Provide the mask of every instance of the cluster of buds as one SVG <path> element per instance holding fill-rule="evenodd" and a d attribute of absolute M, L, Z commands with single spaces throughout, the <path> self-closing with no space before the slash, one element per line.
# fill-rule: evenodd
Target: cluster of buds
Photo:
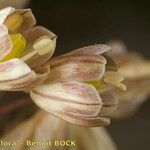
<path fill-rule="evenodd" d="M 42 27 L 33 27 L 36 21 L 29 9 L 25 10 L 16 10 L 13 8 L 9 7 L 0 11 L 0 91 L 29 91 L 32 100 L 40 107 L 46 111 L 68 122 L 84 126 L 94 126 L 107 125 L 111 122 L 107 116 L 116 108 L 117 102 L 113 89 L 118 88 L 122 90 L 126 90 L 126 86 L 122 82 L 125 78 L 118 72 L 118 68 L 107 54 L 107 51 L 112 50 L 109 46 L 100 44 L 84 47 L 70 52 L 61 56 L 50 59 L 54 52 L 56 41 L 56 35 Z"/>

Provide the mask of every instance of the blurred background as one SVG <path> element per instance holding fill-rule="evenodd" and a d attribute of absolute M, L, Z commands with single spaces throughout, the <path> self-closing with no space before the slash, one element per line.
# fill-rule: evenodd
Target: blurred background
<path fill-rule="evenodd" d="M 34 14 L 37 19 L 38 24 L 46 27 L 55 33 L 58 37 L 57 46 L 55 55 L 61 54 L 68 51 L 84 46 L 97 43 L 105 43 L 110 40 L 117 39 L 121 40 L 125 43 L 129 50 L 138 52 L 147 58 L 150 58 L 150 11 L 148 2 L 140 1 L 132 2 L 127 0 L 125 1 L 94 0 L 42 0 L 30 0 L 26 7 L 30 7 Z M 150 116 L 149 118 L 150 110 L 150 101 L 147 100 L 141 107 L 139 111 L 134 115 L 128 118 L 119 120 L 112 120 L 112 123 L 107 128 L 108 131 L 117 145 L 119 150 L 133 150 L 150 149 Z"/>

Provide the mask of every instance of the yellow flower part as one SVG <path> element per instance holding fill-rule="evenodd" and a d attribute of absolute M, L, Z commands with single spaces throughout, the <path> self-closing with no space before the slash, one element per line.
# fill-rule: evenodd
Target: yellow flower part
<path fill-rule="evenodd" d="M 23 22 L 23 18 L 21 14 L 17 12 L 18 13 L 14 13 L 7 17 L 4 23 L 8 28 L 10 32 L 14 32 L 18 30 L 21 26 Z"/>
<path fill-rule="evenodd" d="M 10 37 L 12 41 L 13 47 L 9 54 L 4 57 L 0 60 L 0 62 L 6 61 L 12 58 L 20 58 L 22 54 L 24 49 L 25 49 L 26 44 L 26 40 L 24 38 L 21 34 L 11 34 Z"/>
<path fill-rule="evenodd" d="M 93 85 L 97 90 L 101 88 L 102 88 L 103 84 L 103 81 L 101 80 L 97 80 L 99 81 L 95 81 L 85 82 L 85 83 Z"/>

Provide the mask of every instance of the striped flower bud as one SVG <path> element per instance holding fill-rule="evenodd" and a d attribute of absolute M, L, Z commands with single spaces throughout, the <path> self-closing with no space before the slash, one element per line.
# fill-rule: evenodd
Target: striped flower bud
<path fill-rule="evenodd" d="M 108 115 L 116 108 L 117 102 L 115 95 L 111 90 L 116 87 L 125 90 L 125 85 L 121 82 L 123 79 L 122 75 L 115 71 L 109 70 L 110 66 L 108 68 L 107 63 L 109 60 L 102 54 L 111 48 L 106 45 L 100 45 L 95 45 L 87 47 L 82 48 L 79 50 L 75 50 L 67 54 L 54 58 L 49 61 L 51 71 L 46 81 L 40 85 L 35 87 L 30 93 L 31 97 L 36 104 L 43 109 L 52 114 L 68 122 L 83 126 L 93 126 L 108 125 L 110 122 Z"/>

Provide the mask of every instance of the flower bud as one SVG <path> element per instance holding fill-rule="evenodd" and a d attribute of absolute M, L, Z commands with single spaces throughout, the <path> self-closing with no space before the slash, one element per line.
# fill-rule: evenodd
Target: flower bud
<path fill-rule="evenodd" d="M 79 50 L 75 50 L 67 54 L 54 58 L 49 62 L 51 70 L 49 75 L 47 79 L 43 84 L 36 87 L 30 92 L 31 97 L 36 104 L 43 109 L 48 112 L 68 122 L 83 126 L 101 126 L 108 125 L 110 122 L 109 118 L 106 117 L 116 108 L 117 102 L 115 95 L 112 90 L 112 89 L 116 87 L 120 88 L 125 89 L 125 85 L 120 82 L 124 79 L 122 75 L 118 73 L 116 69 L 113 71 L 108 69 L 112 69 L 111 64 L 109 60 L 109 68 L 107 62 L 107 57 L 100 55 L 102 50 L 104 52 L 106 47 L 108 51 L 110 47 L 98 44 L 100 45 L 86 47 Z M 92 49 L 92 52 L 89 51 Z M 108 86 L 108 88 L 105 87 Z"/>

